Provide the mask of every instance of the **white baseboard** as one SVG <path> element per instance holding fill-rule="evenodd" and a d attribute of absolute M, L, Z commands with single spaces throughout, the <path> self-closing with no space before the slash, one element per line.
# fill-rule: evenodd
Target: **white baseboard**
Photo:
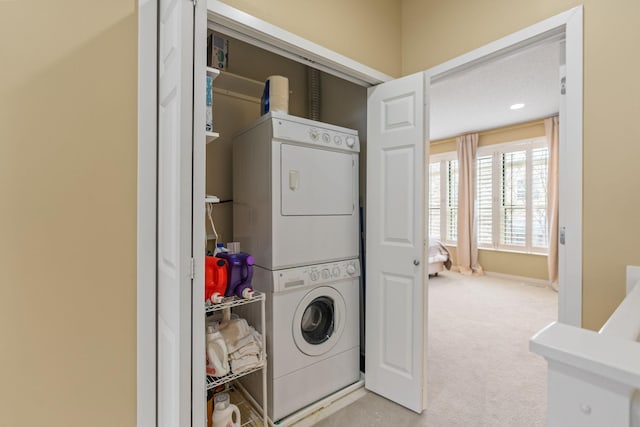
<path fill-rule="evenodd" d="M 484 271 L 486 276 L 496 277 L 510 280 L 523 282 L 529 284 L 539 287 L 550 287 L 550 280 L 539 279 L 522 276 L 513 275 L 495 272 Z"/>

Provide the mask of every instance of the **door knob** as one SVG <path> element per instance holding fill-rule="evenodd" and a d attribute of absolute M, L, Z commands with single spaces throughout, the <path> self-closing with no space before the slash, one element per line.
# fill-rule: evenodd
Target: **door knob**
<path fill-rule="evenodd" d="M 416 259 L 413 261 L 413 263 L 416 267 L 417 266 L 420 264 L 420 261 Z"/>

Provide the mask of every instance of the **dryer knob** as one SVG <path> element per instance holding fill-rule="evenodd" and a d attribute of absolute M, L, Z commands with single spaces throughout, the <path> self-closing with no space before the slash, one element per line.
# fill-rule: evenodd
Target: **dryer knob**
<path fill-rule="evenodd" d="M 326 268 L 322 270 L 322 278 L 325 279 L 329 279 L 330 277 L 330 272 L 328 268 Z"/>
<path fill-rule="evenodd" d="M 313 281 L 319 280 L 318 279 L 319 276 L 317 271 L 314 270 L 310 272 L 310 279 Z"/>
<path fill-rule="evenodd" d="M 310 137 L 312 141 L 317 141 L 319 138 L 319 132 L 315 129 L 310 129 L 309 132 Z"/>
<path fill-rule="evenodd" d="M 347 274 L 351 275 L 355 274 L 356 270 L 355 266 L 352 264 L 351 264 L 347 266 L 346 270 Z"/>
<path fill-rule="evenodd" d="M 346 145 L 351 148 L 352 147 L 355 145 L 355 138 L 352 136 L 348 136 L 346 139 Z"/>
<path fill-rule="evenodd" d="M 334 267 L 332 270 L 332 276 L 335 277 L 339 277 L 341 272 L 339 267 Z"/>
<path fill-rule="evenodd" d="M 331 139 L 329 134 L 327 133 L 323 133 L 322 135 L 322 139 L 324 143 L 330 143 Z"/>

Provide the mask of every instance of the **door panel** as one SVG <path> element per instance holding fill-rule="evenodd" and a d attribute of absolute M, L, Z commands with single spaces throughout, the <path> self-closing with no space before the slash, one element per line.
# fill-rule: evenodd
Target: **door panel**
<path fill-rule="evenodd" d="M 352 215 L 355 208 L 355 201 L 353 187 L 349 184 L 353 181 L 355 174 L 355 167 L 353 155 L 339 152 L 282 144 L 281 149 L 281 179 L 282 215 Z"/>
<path fill-rule="evenodd" d="M 367 229 L 366 348 L 366 388 L 417 412 L 424 410 L 424 389 L 426 342 L 426 290 L 423 277 L 425 232 L 423 223 L 424 205 L 424 145 L 426 132 L 423 73 L 419 73 L 373 87 L 368 93 L 367 190 Z"/>
<path fill-rule="evenodd" d="M 403 212 L 398 210 L 398 207 L 411 207 L 415 204 L 414 197 L 414 173 L 413 167 L 414 147 L 390 147 L 382 150 L 382 164 L 380 172 L 383 176 L 384 182 L 382 199 L 388 202 L 384 204 L 383 235 L 385 245 L 414 245 L 413 210 L 409 209 Z"/>
<path fill-rule="evenodd" d="M 159 426 L 191 426 L 191 267 L 192 241 L 191 233 L 192 211 L 193 54 L 193 4 L 186 0 L 160 0 L 159 38 L 158 149 L 158 276 L 157 302 L 158 306 L 157 332 L 158 372 L 157 409 Z"/>

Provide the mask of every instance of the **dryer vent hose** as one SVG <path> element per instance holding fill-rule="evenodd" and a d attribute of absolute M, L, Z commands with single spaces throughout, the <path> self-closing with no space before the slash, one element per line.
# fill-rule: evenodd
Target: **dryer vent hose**
<path fill-rule="evenodd" d="M 320 71 L 316 69 L 309 67 L 307 79 L 308 83 L 308 109 L 309 113 L 308 115 L 310 119 L 318 121 L 320 120 Z"/>

